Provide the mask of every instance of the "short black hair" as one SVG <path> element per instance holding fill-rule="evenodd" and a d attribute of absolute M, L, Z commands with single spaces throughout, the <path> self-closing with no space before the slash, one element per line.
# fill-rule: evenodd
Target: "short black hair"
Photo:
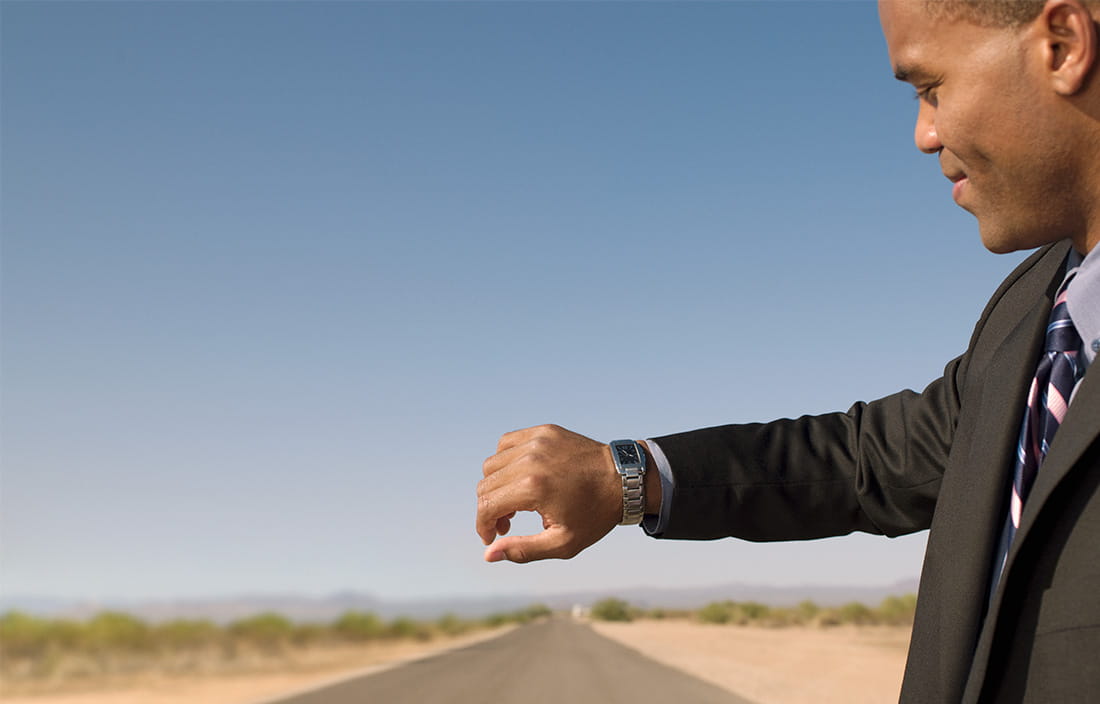
<path fill-rule="evenodd" d="M 1017 27 L 1030 22 L 1039 16 L 1045 4 L 1045 0 L 924 0 L 925 9 L 937 18 L 961 19 L 981 26 L 994 27 Z"/>

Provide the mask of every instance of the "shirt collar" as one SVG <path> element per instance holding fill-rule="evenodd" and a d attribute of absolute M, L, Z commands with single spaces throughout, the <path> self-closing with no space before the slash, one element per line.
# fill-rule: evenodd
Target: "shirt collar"
<path fill-rule="evenodd" d="M 1077 272 L 1066 291 L 1068 312 L 1083 342 L 1083 351 L 1087 369 L 1100 351 L 1100 246 L 1094 246 L 1090 252 L 1084 257 L 1075 250 L 1071 250 L 1066 262 L 1066 275 Z"/>

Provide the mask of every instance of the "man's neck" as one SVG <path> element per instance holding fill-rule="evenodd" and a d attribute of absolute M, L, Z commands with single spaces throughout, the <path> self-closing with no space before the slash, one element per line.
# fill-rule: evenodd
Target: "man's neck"
<path fill-rule="evenodd" d="M 1080 237 L 1075 237 L 1071 240 L 1074 249 L 1083 257 L 1087 256 L 1097 244 L 1100 239 L 1100 231 L 1087 231 Z"/>

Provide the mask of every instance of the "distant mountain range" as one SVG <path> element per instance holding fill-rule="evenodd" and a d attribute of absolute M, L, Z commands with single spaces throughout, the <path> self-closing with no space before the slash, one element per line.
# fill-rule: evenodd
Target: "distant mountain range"
<path fill-rule="evenodd" d="M 473 618 L 520 609 L 537 602 L 555 609 L 567 609 L 575 605 L 589 605 L 603 598 L 614 596 L 642 608 L 697 608 L 714 601 L 755 601 L 774 606 L 790 606 L 809 599 L 825 607 L 856 601 L 875 606 L 887 596 L 916 593 L 918 580 L 914 578 L 887 585 L 836 586 L 832 585 L 774 586 L 733 583 L 702 587 L 668 588 L 635 588 L 581 591 L 534 595 L 515 594 L 486 597 L 460 597 L 400 601 L 384 600 L 365 592 L 346 591 L 320 597 L 285 594 L 238 595 L 233 597 L 178 600 L 81 602 L 32 597 L 0 596 L 0 612 L 18 610 L 42 616 L 82 619 L 104 610 L 120 610 L 150 621 L 161 621 L 179 618 L 199 618 L 225 622 L 268 611 L 279 613 L 295 621 L 304 622 L 329 621 L 348 611 L 371 611 L 384 618 L 403 616 L 419 619 L 436 618 L 447 613 Z"/>

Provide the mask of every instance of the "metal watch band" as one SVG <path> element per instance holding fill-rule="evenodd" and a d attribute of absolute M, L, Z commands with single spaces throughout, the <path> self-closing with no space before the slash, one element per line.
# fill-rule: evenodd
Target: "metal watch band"
<path fill-rule="evenodd" d="M 641 522 L 645 506 L 644 493 L 645 453 L 639 442 L 632 440 L 616 440 L 609 443 L 613 461 L 622 481 L 623 501 L 623 511 L 620 525 L 635 525 Z"/>

